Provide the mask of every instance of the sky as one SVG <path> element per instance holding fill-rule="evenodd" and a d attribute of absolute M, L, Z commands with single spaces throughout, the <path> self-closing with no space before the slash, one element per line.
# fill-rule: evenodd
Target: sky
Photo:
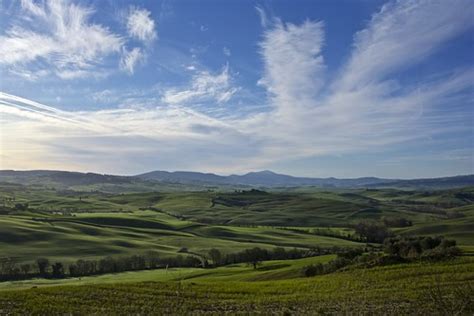
<path fill-rule="evenodd" d="M 291 175 L 314 177 L 350 177 L 373 176 L 395 178 L 435 177 L 474 173 L 474 0 L 435 1 L 321 0 L 314 1 L 180 0 L 132 1 L 0 0 L 0 169 L 54 169 L 132 175 L 154 170 L 212 172 L 225 175 L 266 169 Z"/>

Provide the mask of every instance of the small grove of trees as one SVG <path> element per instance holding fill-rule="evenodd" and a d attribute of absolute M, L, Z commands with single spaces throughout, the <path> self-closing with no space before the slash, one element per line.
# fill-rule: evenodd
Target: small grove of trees
<path fill-rule="evenodd" d="M 391 236 L 392 234 L 385 224 L 372 221 L 364 221 L 355 225 L 355 232 L 363 239 L 368 242 L 375 243 L 382 243 L 386 238 Z"/>
<path fill-rule="evenodd" d="M 382 220 L 384 224 L 388 227 L 408 227 L 413 225 L 412 221 L 405 218 L 399 217 L 382 217 Z"/>
<path fill-rule="evenodd" d="M 456 241 L 446 239 L 443 237 L 440 236 L 436 237 L 401 237 L 387 238 L 384 242 L 384 251 L 391 256 L 404 259 L 417 259 L 421 258 L 432 259 L 440 259 L 448 257 L 453 257 L 459 255 L 460 251 L 458 247 L 456 247 Z"/>
<path fill-rule="evenodd" d="M 362 249 L 356 249 L 345 251 L 338 253 L 337 258 L 325 264 L 321 263 L 305 266 L 302 271 L 304 275 L 308 277 L 323 274 L 331 273 L 350 265 L 367 267 L 371 267 L 411 261 L 416 260 L 440 260 L 460 255 L 460 250 L 456 246 L 456 241 L 446 239 L 443 237 L 399 237 L 387 237 L 384 242 L 384 253 L 378 252 L 363 253 Z"/>

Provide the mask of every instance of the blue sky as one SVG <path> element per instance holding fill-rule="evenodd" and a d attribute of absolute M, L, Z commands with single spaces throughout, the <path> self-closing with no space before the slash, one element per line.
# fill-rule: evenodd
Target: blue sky
<path fill-rule="evenodd" d="M 189 170 L 231 174 L 266 169 L 299 176 L 334 177 L 376 176 L 398 178 L 431 177 L 474 173 L 473 123 L 474 43 L 474 2 L 467 0 L 441 1 L 281 1 L 59 1 L 0 1 L 0 169 L 58 169 L 120 174 L 133 174 L 154 170 Z"/>

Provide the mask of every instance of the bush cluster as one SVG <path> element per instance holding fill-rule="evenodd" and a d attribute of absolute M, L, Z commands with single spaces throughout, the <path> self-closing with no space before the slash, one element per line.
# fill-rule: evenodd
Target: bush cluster
<path fill-rule="evenodd" d="M 440 260 L 454 257 L 460 255 L 460 250 L 456 246 L 456 241 L 446 239 L 443 237 L 389 237 L 384 240 L 384 253 L 376 252 L 363 253 L 362 250 L 357 249 L 338 253 L 337 258 L 325 264 L 319 263 L 303 267 L 302 273 L 308 277 L 335 272 L 349 265 L 354 266 L 372 267 L 413 261 L 414 260 Z"/>
<path fill-rule="evenodd" d="M 460 251 L 458 247 L 456 247 L 456 241 L 446 239 L 443 237 L 439 236 L 437 237 L 401 237 L 387 238 L 384 242 L 384 251 L 388 254 L 392 256 L 409 260 L 412 259 L 424 258 L 429 259 L 440 259 L 448 257 L 453 257 L 459 255 Z"/>

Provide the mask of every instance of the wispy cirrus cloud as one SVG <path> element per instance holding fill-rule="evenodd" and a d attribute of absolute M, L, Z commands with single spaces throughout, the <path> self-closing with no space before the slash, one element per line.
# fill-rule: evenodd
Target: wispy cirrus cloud
<path fill-rule="evenodd" d="M 92 6 L 86 6 L 63 0 L 46 0 L 40 1 L 22 0 L 16 11 L 17 16 L 13 19 L 11 24 L 0 37 L 0 66 L 6 68 L 9 73 L 33 81 L 53 74 L 62 79 L 74 79 L 88 77 L 103 77 L 114 70 L 107 61 L 113 57 L 120 69 L 132 75 L 136 66 L 146 60 L 146 52 L 150 43 L 157 38 L 155 21 L 151 17 L 149 11 L 135 7 L 131 8 L 126 20 L 127 34 L 119 34 L 112 31 L 106 26 L 92 22 L 95 11 Z M 141 42 L 143 47 L 135 47 L 128 50 L 126 46 L 130 39 L 135 39 Z"/>
<path fill-rule="evenodd" d="M 239 87 L 235 86 L 232 81 L 232 76 L 228 65 L 225 65 L 220 73 L 214 74 L 208 71 L 198 71 L 192 78 L 189 86 L 183 89 L 175 89 L 175 88 L 165 91 L 162 101 L 167 104 L 182 104 L 197 103 L 205 101 L 211 101 L 219 103 L 227 103 L 239 89 Z"/>
<path fill-rule="evenodd" d="M 151 17 L 151 12 L 145 9 L 135 7 L 131 7 L 127 13 L 126 20 L 127 33 L 129 38 L 137 40 L 141 42 L 141 47 L 135 47 L 129 50 L 125 47 L 122 48 L 122 53 L 120 61 L 120 69 L 131 75 L 134 73 L 136 66 L 145 62 L 147 58 L 147 53 L 151 48 L 151 44 L 157 39 L 157 35 L 155 22 Z"/>
<path fill-rule="evenodd" d="M 285 115 L 301 106 L 315 105 L 315 97 L 324 84 L 324 74 L 325 66 L 322 51 L 324 43 L 324 26 L 322 22 L 307 21 L 300 25 L 282 22 L 277 20 L 271 29 L 265 31 L 263 40 L 260 44 L 263 58 L 265 65 L 264 75 L 258 83 L 265 87 L 270 94 L 272 103 Z"/>
<path fill-rule="evenodd" d="M 145 42 L 148 42 L 156 39 L 157 37 L 155 22 L 150 16 L 152 14 L 148 10 L 132 7 L 127 18 L 127 29 L 129 36 L 133 37 Z"/>
<path fill-rule="evenodd" d="M 335 90 L 349 90 L 385 79 L 391 74 L 405 69 L 421 61 L 438 49 L 441 45 L 474 25 L 472 14 L 474 10 L 474 1 L 455 0 L 450 4 L 440 0 L 430 1 L 425 0 L 419 1 L 410 0 L 406 1 L 391 1 L 384 5 L 379 12 L 373 15 L 367 27 L 354 35 L 354 49 L 349 61 L 343 70 L 341 80 L 336 81 Z"/>
<path fill-rule="evenodd" d="M 269 25 L 270 22 L 266 12 L 263 8 L 259 6 L 255 6 L 255 8 L 259 17 L 261 26 L 265 28 Z"/>
<path fill-rule="evenodd" d="M 16 23 L 6 30 L 5 34 L 0 37 L 0 64 L 6 65 L 12 68 L 19 66 L 24 67 L 34 62 L 45 64 L 39 72 L 52 67 L 54 73 L 61 77 L 66 79 L 86 76 L 95 70 L 105 56 L 118 53 L 124 41 L 122 37 L 113 33 L 107 28 L 98 24 L 91 23 L 90 19 L 94 11 L 90 8 L 63 1 L 56 1 L 52 0 L 36 3 L 30 0 L 22 0 L 20 11 L 22 15 L 21 23 Z"/>
<path fill-rule="evenodd" d="M 453 37 L 471 28 L 473 23 L 464 9 L 473 5 L 468 1 L 456 1 L 452 3 L 427 1 L 395 1 L 386 5 L 372 17 L 366 28 L 355 35 L 353 53 L 335 81 L 329 82 L 325 79 L 324 48 L 324 24 L 317 21 L 307 21 L 298 25 L 274 19 L 268 24 L 260 47 L 266 69 L 260 83 L 267 88 L 275 110 L 248 118 L 245 128 L 261 139 L 263 144 L 260 157 L 255 157 L 254 162 L 269 163 L 276 157 L 287 159 L 373 150 L 396 144 L 405 143 L 470 128 L 461 123 L 462 117 L 437 110 L 444 105 L 455 95 L 464 99 L 460 102 L 469 102 L 468 89 L 472 91 L 474 79 L 474 69 L 466 69 L 438 75 L 436 81 L 428 78 L 406 87 L 397 82 L 397 73 L 419 62 Z"/>
<path fill-rule="evenodd" d="M 135 69 L 136 65 L 145 60 L 145 56 L 141 48 L 136 47 L 129 51 L 125 48 L 124 49 L 120 63 L 120 68 L 125 71 L 126 71 L 130 74 L 133 74 Z"/>

